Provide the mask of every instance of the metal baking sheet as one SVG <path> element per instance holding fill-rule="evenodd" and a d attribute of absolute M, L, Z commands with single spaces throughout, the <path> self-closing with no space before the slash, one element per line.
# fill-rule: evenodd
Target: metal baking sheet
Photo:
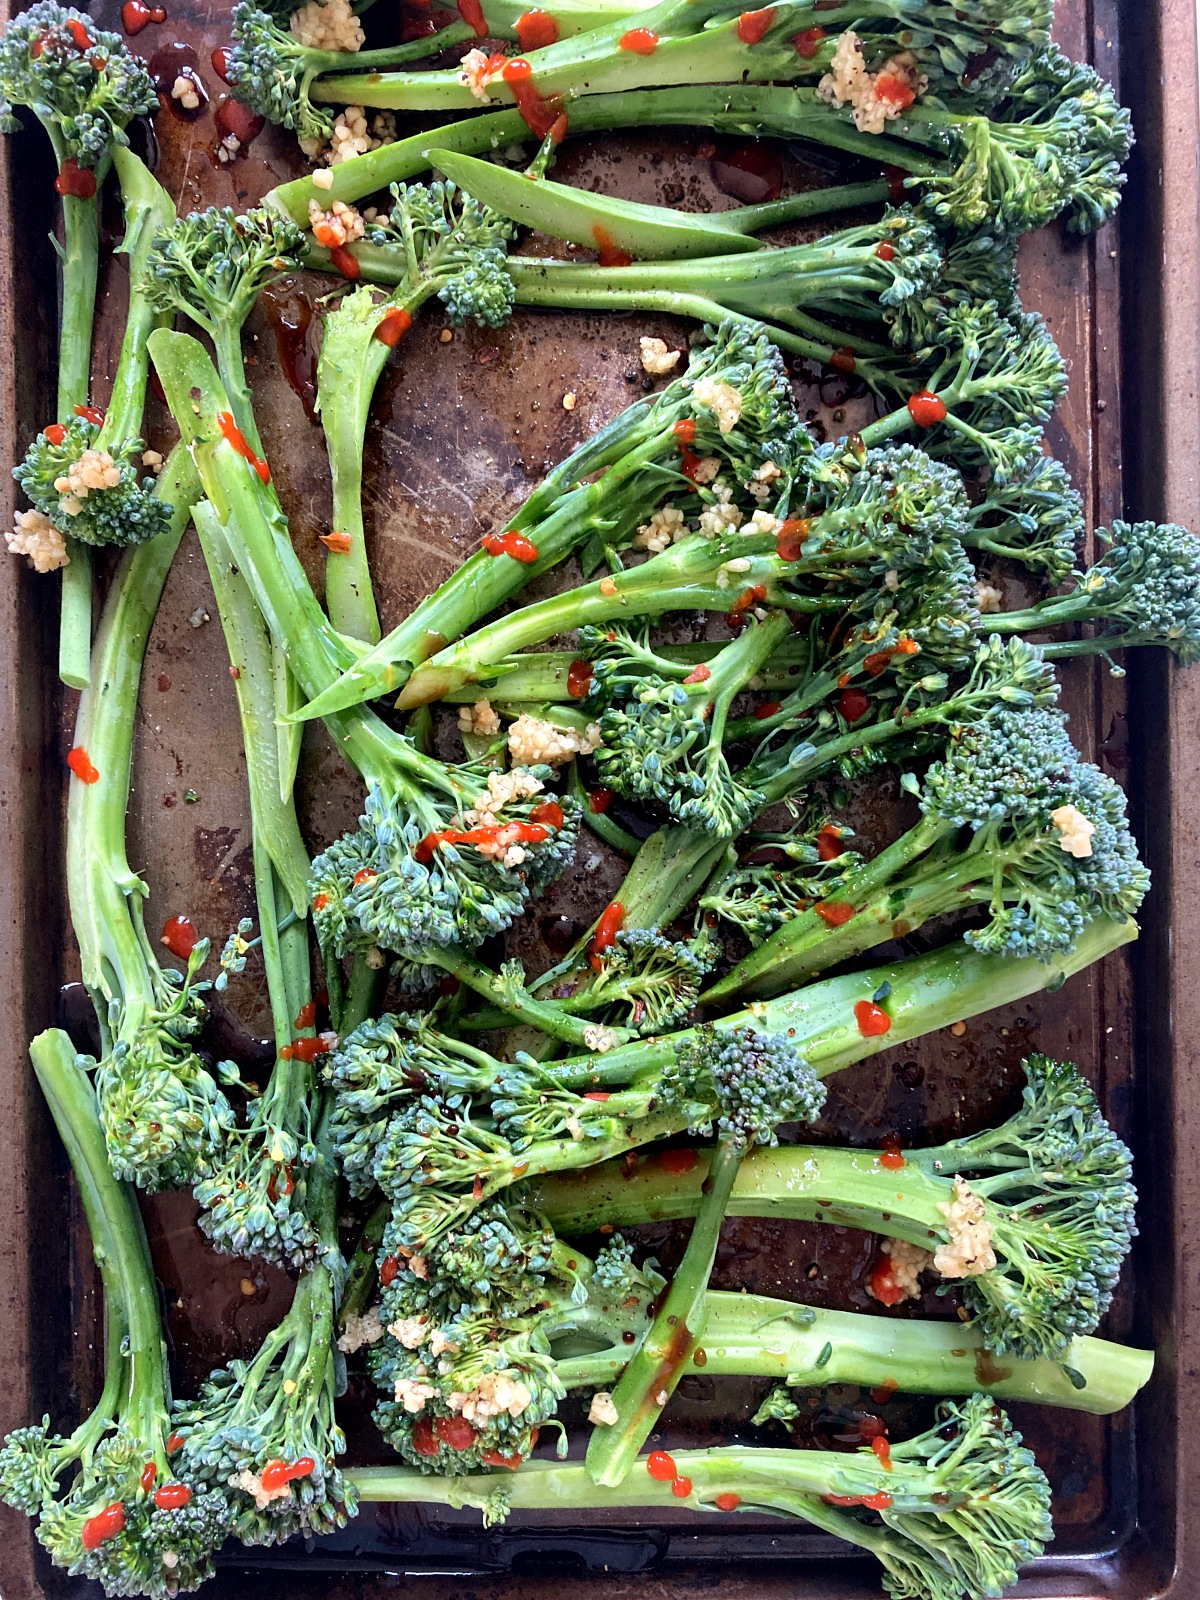
<path fill-rule="evenodd" d="M 1200 837 L 1196 781 L 1200 682 L 1147 657 L 1121 682 L 1086 661 L 1066 669 L 1066 700 L 1077 742 L 1130 789 L 1139 836 L 1157 877 L 1139 941 L 1064 989 L 877 1057 L 834 1079 L 822 1134 L 855 1142 L 944 1136 L 989 1122 L 1012 1108 L 1021 1056 L 1033 1047 L 1079 1060 L 1138 1157 L 1141 1235 L 1105 1332 L 1159 1349 L 1155 1379 L 1131 1412 L 1109 1419 L 1014 1407 L 1054 1486 L 1057 1540 L 1018 1592 L 1060 1596 L 1200 1594 L 1200 1568 L 1186 1516 L 1200 1488 L 1187 1437 L 1198 1287 L 1187 1251 L 1200 1094 L 1189 1072 L 1195 1017 L 1188 981 L 1199 961 L 1193 887 Z M 1185 0 L 1120 7 L 1115 0 L 1059 0 L 1059 42 L 1118 82 L 1140 134 L 1119 225 L 1084 243 L 1051 230 L 1024 242 L 1020 275 L 1027 304 L 1043 312 L 1071 365 L 1071 391 L 1052 427 L 1052 442 L 1083 490 L 1093 526 L 1129 509 L 1197 523 L 1199 341 L 1195 12 Z M 54 682 L 55 588 L 10 562 L 1 588 L 0 874 L 0 1115 L 7 1130 L 0 1166 L 0 1338 L 10 1357 L 0 1403 L 3 1430 L 49 1411 L 57 1424 L 89 1406 L 99 1386 L 99 1297 L 79 1208 L 27 1064 L 27 1038 L 57 1020 L 87 1039 L 61 874 L 63 783 L 75 698 Z M 638 393 L 637 336 L 656 332 L 678 343 L 688 330 L 671 319 L 520 313 L 503 330 L 457 330 L 447 342 L 435 307 L 427 309 L 379 384 L 368 439 L 368 530 L 385 628 L 430 589 L 518 504 L 544 470 Z M 732 1597 L 877 1595 L 878 1570 L 817 1532 L 767 1519 L 539 1517 L 484 1534 L 473 1514 L 368 1506 L 346 1532 L 308 1547 L 230 1556 L 207 1594 L 368 1597 L 409 1588 L 426 1596 L 555 1597 L 584 1575 L 658 1599 L 716 1590 Z M 182 546 L 149 647 L 138 710 L 129 855 L 150 884 L 149 927 L 182 910 L 218 942 L 252 905 L 248 818 L 232 688 L 199 549 L 191 535 Z M 50 154 L 36 129 L 0 147 L 0 210 L 11 247 L 0 260 L 0 444 L 9 463 L 50 411 L 55 306 Z M 190 1198 L 167 1195 L 145 1204 L 178 1389 L 188 1393 L 216 1360 L 250 1352 L 286 1307 L 292 1285 L 276 1270 L 214 1256 L 200 1242 Z M 155 118 L 157 173 L 181 207 L 247 204 L 301 167 L 289 137 L 267 129 L 234 164 L 217 164 L 212 112 L 225 92 L 209 61 L 226 34 L 228 8 L 177 0 L 165 25 L 146 29 L 132 48 L 195 68 L 211 99 L 201 119 Z M 266 448 L 301 557 L 318 584 L 330 499 L 321 434 L 283 373 L 283 357 L 312 351 L 301 326 L 321 281 L 296 274 L 248 324 L 250 368 Z M 728 1223 L 715 1282 L 840 1307 L 867 1310 L 868 1239 L 817 1225 Z M 688 131 L 571 143 L 558 174 L 635 198 L 714 209 L 735 203 L 713 181 L 714 164 L 735 144 Z M 309 730 L 301 768 L 302 817 L 314 849 L 353 821 L 359 786 L 321 733 Z M 665 1446 L 735 1434 L 757 1404 L 757 1386 L 687 1381 L 661 1434 Z M 99 1592 L 51 1571 L 24 1518 L 0 1507 L 0 1592 L 6 1600 Z M 546 921 L 562 913 L 584 924 L 611 896 L 617 862 L 573 870 L 513 935 L 526 958 L 546 960 Z M 213 1009 L 213 1045 L 253 1064 L 265 1018 L 260 975 L 250 970 Z M 124 265 L 106 266 L 94 354 L 95 400 L 103 405 L 122 327 Z M 811 1440 L 834 1442 L 860 1397 L 849 1391 L 812 1391 Z M 777 146 L 786 183 L 809 188 L 844 170 L 829 154 Z M 798 394 L 818 425 L 841 432 L 844 396 L 797 374 Z M 353 1459 L 386 1459 L 366 1420 L 367 1396 L 349 1395 Z M 668 1264 L 682 1241 L 666 1227 L 649 1241 Z M 921 1402 L 897 1401 L 894 1422 L 920 1421 Z M 151 403 L 151 442 L 167 440 L 165 413 Z M 101 25 L 119 27 L 115 0 L 94 7 Z"/>

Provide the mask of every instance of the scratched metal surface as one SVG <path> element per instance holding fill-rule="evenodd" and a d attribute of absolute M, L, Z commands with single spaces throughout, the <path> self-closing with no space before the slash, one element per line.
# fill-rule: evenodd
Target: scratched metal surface
<path fill-rule="evenodd" d="M 651 332 L 681 344 L 688 328 L 669 319 L 520 313 L 502 330 L 457 329 L 446 343 L 435 305 L 424 312 L 379 383 L 368 436 L 367 525 L 385 628 L 395 622 L 511 513 L 543 472 L 638 393 L 637 336 Z M 240 916 L 253 913 L 249 826 L 232 684 L 198 545 L 190 533 L 175 564 L 149 648 L 138 709 L 129 856 L 150 885 L 149 927 L 182 910 L 218 945 Z M 872 1570 L 834 1557 L 829 1540 L 761 1519 L 708 1520 L 680 1512 L 661 1526 L 626 1517 L 583 1534 L 566 1513 L 512 1534 L 480 1536 L 472 1516 L 366 1507 L 355 1526 L 315 1551 L 285 1550 L 269 1560 L 287 1566 L 290 1592 L 313 1570 L 358 1575 L 320 1580 L 327 1594 L 373 1593 L 372 1571 L 510 1571 L 477 1591 L 530 1594 L 584 1569 L 648 1573 L 666 1559 L 694 1564 L 700 1588 L 730 1572 L 728 1563 L 804 1556 L 821 1562 L 790 1570 L 793 1593 L 875 1592 Z M 835 1078 L 818 1136 L 871 1144 L 894 1132 L 906 1143 L 933 1141 L 1002 1117 L 1015 1104 L 1021 1056 L 1032 1048 L 1077 1059 L 1097 1084 L 1118 1128 L 1130 1123 L 1132 1022 L 1129 962 L 1117 955 L 1055 996 L 1038 998 L 885 1054 Z M 1085 245 L 1050 231 L 1022 247 L 1025 301 L 1045 314 L 1071 365 L 1071 391 L 1052 428 L 1052 443 L 1084 489 L 1093 524 L 1121 511 L 1117 236 L 1113 228 Z M 168 1195 L 145 1205 L 179 1390 L 188 1393 L 216 1360 L 250 1352 L 286 1306 L 292 1285 L 280 1271 L 214 1256 L 200 1240 L 189 1198 Z M 132 44 L 159 69 L 191 67 L 210 102 L 195 122 L 163 112 L 154 120 L 157 173 L 182 210 L 213 203 L 243 207 L 301 167 L 289 137 L 267 129 L 228 167 L 215 162 L 215 120 L 224 90 L 209 53 L 225 41 L 225 7 L 175 1 L 167 25 L 149 28 Z M 1133 1462 L 1130 1418 L 1094 1419 L 1020 1407 L 1018 1419 L 1054 1482 L 1058 1562 L 1038 1578 L 1039 1592 L 1077 1593 L 1066 1567 L 1120 1546 L 1133 1528 Z M 250 373 L 266 449 L 301 558 L 319 588 L 330 497 L 321 433 L 280 367 L 280 325 L 301 322 L 328 281 L 299 274 L 279 285 L 248 325 Z M 827 1226 L 739 1221 L 726 1224 L 714 1282 L 845 1309 L 876 1310 L 864 1287 L 874 1248 L 870 1237 Z M 642 139 L 632 134 L 567 145 L 557 175 L 624 195 L 706 209 L 737 204 L 713 178 L 735 145 L 690 132 Z M 547 962 L 546 928 L 564 915 L 583 928 L 610 898 L 621 868 L 600 843 L 585 838 L 578 863 L 513 933 L 512 946 L 534 965 Z M 687 1378 L 655 1441 L 667 1446 L 745 1436 L 763 1385 L 723 1383 Z M 1127 766 L 1123 687 L 1099 669 L 1079 663 L 1066 669 L 1066 699 L 1078 743 L 1120 780 Z M 307 734 L 299 783 L 303 821 L 314 852 L 355 819 L 360 787 L 321 732 Z M 251 967 L 214 1006 L 210 1044 L 254 1067 L 265 1016 L 261 972 Z M 1072 52 L 1116 72 L 1115 4 L 1060 0 L 1059 40 Z M 57 1413 L 68 1390 L 84 1403 L 97 1379 L 94 1340 L 80 1336 L 41 1355 L 38 1392 Z M 52 1236 L 60 1315 L 86 1331 L 97 1297 L 75 1207 L 70 1245 Z M 812 1392 L 799 1442 L 846 1447 L 870 1397 L 845 1389 Z M 107 267 L 96 345 L 94 399 L 103 403 L 121 332 L 124 265 Z M 835 432 L 857 416 L 836 387 L 797 373 L 797 393 L 816 426 Z M 883 784 L 855 812 L 863 835 L 878 844 L 904 820 L 897 791 Z M 785 185 L 809 188 L 847 170 L 829 156 L 775 148 Z M 370 1428 L 360 1379 L 347 1398 L 354 1460 L 387 1459 Z M 929 1408 L 899 1399 L 884 1409 L 895 1437 L 922 1425 Z M 1119 1338 L 1133 1328 L 1133 1274 L 1128 1274 L 1106 1330 Z M 669 1266 L 682 1246 L 678 1228 L 644 1229 L 644 1244 Z M 42 279 L 26 285 L 30 327 L 46 314 L 47 253 L 41 250 Z M 60 759 L 69 742 L 74 697 L 63 695 L 52 715 Z M 36 423 L 37 360 L 29 361 L 22 421 Z M 76 975 L 71 940 L 47 953 L 64 981 Z M 171 439 L 165 412 L 152 400 L 149 433 L 159 447 Z M 953 1315 L 953 1301 L 930 1296 L 914 1313 Z M 242 1594 L 236 1562 L 210 1592 Z M 94 8 L 103 25 L 118 26 L 114 0 Z M 43 154 L 31 136 L 21 141 L 35 173 Z M 265 1572 L 249 1581 L 255 1593 L 275 1593 Z M 758 1594 L 775 1581 L 764 1566 Z"/>

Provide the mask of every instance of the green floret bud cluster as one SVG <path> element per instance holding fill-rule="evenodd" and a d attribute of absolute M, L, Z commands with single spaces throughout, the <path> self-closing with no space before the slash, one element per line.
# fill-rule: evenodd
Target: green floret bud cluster
<path fill-rule="evenodd" d="M 90 16 L 48 0 L 41 0 L 12 19 L 0 40 L 0 131 L 11 132 L 20 126 L 12 107 L 29 107 L 46 126 L 60 160 L 72 159 L 84 169 L 102 166 L 114 146 L 127 143 L 126 126 L 135 117 L 157 110 L 157 91 L 144 63 L 130 52 L 119 35 L 99 29 Z"/>
<path fill-rule="evenodd" d="M 50 1417 L 45 1415 L 41 1424 L 11 1430 L 0 1447 L 0 1498 L 8 1505 L 28 1516 L 38 1515 L 54 1498 L 57 1479 L 59 1454 L 65 1443 L 62 1436 L 50 1433 Z"/>
<path fill-rule="evenodd" d="M 62 443 L 52 444 L 44 432 L 38 435 L 13 475 L 35 507 L 63 531 L 89 545 L 124 545 L 141 544 L 166 530 L 174 507 L 155 496 L 155 477 L 138 471 L 145 442 L 137 436 L 110 443 L 106 452 L 120 479 L 111 486 L 73 491 L 65 480 L 84 452 L 95 449 L 101 428 L 85 418 L 75 417 L 66 426 Z"/>
<path fill-rule="evenodd" d="M 218 324 L 230 320 L 240 327 L 262 287 L 274 277 L 299 265 L 305 235 L 295 223 L 270 207 L 258 206 L 239 216 L 232 208 L 212 208 L 187 214 L 154 237 L 148 262 L 147 293 L 158 311 L 182 310 L 212 335 Z"/>
<path fill-rule="evenodd" d="M 615 941 L 599 958 L 599 968 L 587 987 L 588 1000 L 609 1006 L 621 1005 L 623 1018 L 641 1034 L 648 1035 L 683 1026 L 691 1015 L 704 980 L 714 964 L 716 950 L 711 942 L 701 937 L 690 942 L 672 941 L 654 929 L 621 929 Z"/>
<path fill-rule="evenodd" d="M 483 326 L 499 327 L 509 320 L 515 303 L 515 286 L 506 269 L 508 247 L 517 230 L 511 221 L 480 203 L 447 179 L 427 184 L 392 184 L 393 207 L 387 221 L 372 228 L 373 241 L 398 243 L 406 254 L 407 268 L 404 287 L 416 292 L 423 279 L 445 306 L 450 322 L 459 327 L 470 319 Z"/>
<path fill-rule="evenodd" d="M 700 910 L 717 914 L 721 921 L 737 927 L 757 947 L 785 921 L 835 892 L 843 879 L 862 863 L 862 856 L 847 848 L 824 860 L 816 838 L 823 834 L 830 848 L 835 842 L 845 845 L 853 836 L 853 829 L 823 820 L 800 835 L 764 845 L 765 860 L 755 861 L 755 851 L 744 864 L 738 864 L 712 880 L 699 900 Z"/>
<path fill-rule="evenodd" d="M 970 508 L 960 474 L 913 445 L 902 444 L 869 450 L 863 455 L 843 452 L 839 459 L 824 458 L 810 479 L 811 507 L 821 518 L 802 554 L 805 560 L 828 556 L 832 568 L 843 549 L 848 557 L 860 557 L 869 573 L 880 577 L 890 571 L 923 571 L 935 552 L 966 528 Z"/>
<path fill-rule="evenodd" d="M 218 1251 L 235 1256 L 256 1256 L 280 1266 L 297 1270 L 312 1264 L 320 1250 L 320 1232 L 298 1204 L 303 1171 L 314 1164 L 318 1154 L 309 1137 L 300 1142 L 293 1133 L 253 1116 L 250 1126 L 229 1136 L 220 1159 L 194 1186 L 194 1195 L 200 1206 L 199 1226 Z"/>
<path fill-rule="evenodd" d="M 661 1103 L 683 1107 L 707 1100 L 717 1114 L 690 1131 L 709 1132 L 747 1147 L 777 1144 L 777 1126 L 790 1121 L 812 1122 L 819 1114 L 826 1098 L 825 1086 L 784 1034 L 766 1035 L 748 1027 L 719 1032 L 706 1027 L 682 1045 L 661 1075 Z"/>
<path fill-rule="evenodd" d="M 1180 525 L 1113 521 L 1111 531 L 1099 530 L 1098 535 L 1107 546 L 1095 565 L 1079 579 L 1090 608 L 1120 629 L 1132 644 L 1140 641 L 1165 643 L 1185 666 L 1200 662 L 1200 539 Z"/>
<path fill-rule="evenodd" d="M 977 551 L 1016 560 L 1053 583 L 1061 583 L 1075 567 L 1076 549 L 1084 534 L 1082 498 L 1072 485 L 1065 468 L 1056 459 L 1039 453 L 1004 483 L 988 484 L 982 500 L 971 508 L 969 529 L 962 534 L 964 544 Z"/>
<path fill-rule="evenodd" d="M 239 0 L 231 15 L 233 45 L 228 54 L 227 74 L 241 101 L 276 125 L 292 129 L 302 140 L 329 139 L 335 121 L 328 109 L 315 107 L 307 95 L 308 83 L 314 72 L 310 52 L 293 35 L 278 26 L 272 16 L 249 0 Z"/>

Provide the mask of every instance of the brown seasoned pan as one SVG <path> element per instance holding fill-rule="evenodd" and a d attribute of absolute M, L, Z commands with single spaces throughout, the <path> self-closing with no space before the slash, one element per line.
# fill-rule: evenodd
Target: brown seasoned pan
<path fill-rule="evenodd" d="M 1192 1071 L 1200 961 L 1193 883 L 1200 857 L 1200 681 L 1148 657 L 1119 682 L 1093 662 L 1068 667 L 1066 699 L 1077 743 L 1131 790 L 1138 837 L 1157 877 L 1138 945 L 1077 979 L 1059 997 L 1039 997 L 839 1074 L 822 1127 L 827 1135 L 868 1143 L 886 1131 L 937 1138 L 982 1125 L 1011 1108 L 1021 1055 L 1034 1047 L 1080 1061 L 1138 1157 L 1141 1235 L 1105 1332 L 1158 1349 L 1156 1376 L 1131 1413 L 1107 1419 L 1015 1408 L 1055 1488 L 1056 1542 L 1017 1592 L 1069 1596 L 1200 1596 L 1199 1469 L 1191 1445 L 1200 1289 L 1188 1232 L 1199 1213 L 1191 1179 L 1200 1159 L 1200 1090 Z M 1050 231 L 1024 243 L 1021 284 L 1028 304 L 1044 313 L 1071 366 L 1071 388 L 1052 437 L 1100 524 L 1123 510 L 1200 524 L 1200 355 L 1198 113 L 1194 0 L 1059 0 L 1059 41 L 1117 81 L 1140 135 L 1120 224 L 1083 244 Z M 57 1424 L 89 1405 L 98 1385 L 99 1302 L 81 1212 L 27 1066 L 28 1037 L 59 1021 L 88 1043 L 61 876 L 63 761 L 75 705 L 53 680 L 54 590 L 9 562 L 0 591 L 0 1026 L 1 1030 L 0 1272 L 0 1430 L 50 1411 Z M 504 330 L 444 332 L 428 312 L 379 386 L 368 443 L 368 530 L 386 628 L 502 520 L 547 467 L 637 393 L 637 335 L 681 332 L 666 319 L 521 314 Z M 877 1572 L 821 1535 L 757 1518 L 722 1524 L 681 1513 L 670 1523 L 554 1517 L 482 1535 L 474 1516 L 369 1506 L 346 1532 L 318 1545 L 237 1557 L 205 1592 L 215 1597 L 370 1596 L 410 1589 L 432 1598 L 560 1596 L 582 1578 L 605 1594 L 635 1587 L 641 1600 L 719 1592 L 733 1600 L 876 1595 Z M 248 816 L 226 659 L 197 546 L 185 540 L 149 648 L 138 713 L 129 855 L 150 884 L 149 927 L 182 910 L 218 941 L 252 906 Z M 49 411 L 54 300 L 50 158 L 36 133 L 0 145 L 0 453 L 9 465 Z M 285 1309 L 291 1288 L 283 1273 L 204 1250 L 186 1196 L 146 1203 L 178 1389 L 188 1393 L 218 1359 L 249 1352 Z M 210 97 L 198 119 L 155 118 L 157 173 L 183 210 L 206 204 L 246 205 L 300 166 L 287 137 L 267 130 L 228 166 L 214 160 L 222 85 L 209 63 L 227 28 L 228 6 L 181 0 L 133 43 L 160 71 L 191 65 Z M 299 552 L 317 581 L 329 503 L 323 444 L 303 402 L 314 279 L 284 282 L 250 323 L 250 369 L 265 441 Z M 730 1222 L 717 1261 L 718 1285 L 865 1310 L 869 1241 L 836 1229 Z M 569 146 L 558 171 L 634 198 L 719 207 L 731 145 L 690 133 Z M 309 733 L 302 769 L 302 818 L 315 848 L 351 821 L 359 798 L 356 782 L 321 735 Z M 556 918 L 585 923 L 610 897 L 617 864 L 603 858 L 566 878 L 517 933 L 523 955 L 544 962 Z M 0 1508 L 0 1597 L 93 1593 L 49 1569 L 25 1519 Z M 665 1446 L 729 1435 L 758 1403 L 753 1386 L 715 1393 L 698 1378 L 673 1407 Z M 214 1048 L 254 1064 L 263 1000 L 252 974 L 213 1009 Z M 107 267 L 94 359 L 94 400 L 103 403 L 122 323 L 123 267 Z M 811 1395 L 813 1442 L 835 1442 L 859 1396 L 837 1390 Z M 805 188 L 832 178 L 830 158 L 779 146 L 785 181 Z M 811 385 L 800 393 L 816 425 L 839 430 L 847 410 L 838 391 Z M 380 1459 L 381 1447 L 357 1421 L 354 1393 L 348 1397 L 354 1459 Z M 679 1240 L 665 1227 L 649 1241 L 668 1264 Z M 119 27 L 115 0 L 100 0 L 98 21 Z M 12 515 L 8 477 L 0 483 L 0 516 Z"/>

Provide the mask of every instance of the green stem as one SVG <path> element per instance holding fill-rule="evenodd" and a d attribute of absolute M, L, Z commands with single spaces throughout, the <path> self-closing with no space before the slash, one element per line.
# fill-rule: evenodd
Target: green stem
<path fill-rule="evenodd" d="M 436 947 L 427 952 L 425 959 L 454 976 L 488 1001 L 503 1014 L 502 1025 L 515 1023 L 535 1027 L 544 1033 L 577 1047 L 589 1048 L 588 1037 L 594 1026 L 585 1020 L 575 1017 L 553 1002 L 540 1001 L 523 988 L 517 989 L 506 983 L 503 976 L 492 973 L 464 952 L 453 947 Z M 623 1041 L 634 1037 L 629 1030 L 617 1028 L 604 1031 L 617 1034 Z"/>
<path fill-rule="evenodd" d="M 64 248 L 61 257 L 62 293 L 60 320 L 57 415 L 60 422 L 73 421 L 75 406 L 87 404 L 89 396 L 91 347 L 99 262 L 98 197 L 84 200 L 65 195 L 63 199 Z M 69 688 L 84 689 L 88 684 L 91 643 L 92 561 L 89 546 L 75 539 L 67 539 L 69 563 L 63 570 L 59 647 L 59 676 Z"/>
<path fill-rule="evenodd" d="M 718 1146 L 709 1165 L 687 1248 L 648 1332 L 624 1370 L 611 1396 L 618 1418 L 612 1425 L 594 1427 L 585 1459 L 588 1473 L 595 1484 L 614 1487 L 623 1481 L 690 1362 L 708 1323 L 709 1303 L 706 1291 L 715 1259 L 720 1230 L 745 1151 L 743 1146 L 724 1142 Z"/>

